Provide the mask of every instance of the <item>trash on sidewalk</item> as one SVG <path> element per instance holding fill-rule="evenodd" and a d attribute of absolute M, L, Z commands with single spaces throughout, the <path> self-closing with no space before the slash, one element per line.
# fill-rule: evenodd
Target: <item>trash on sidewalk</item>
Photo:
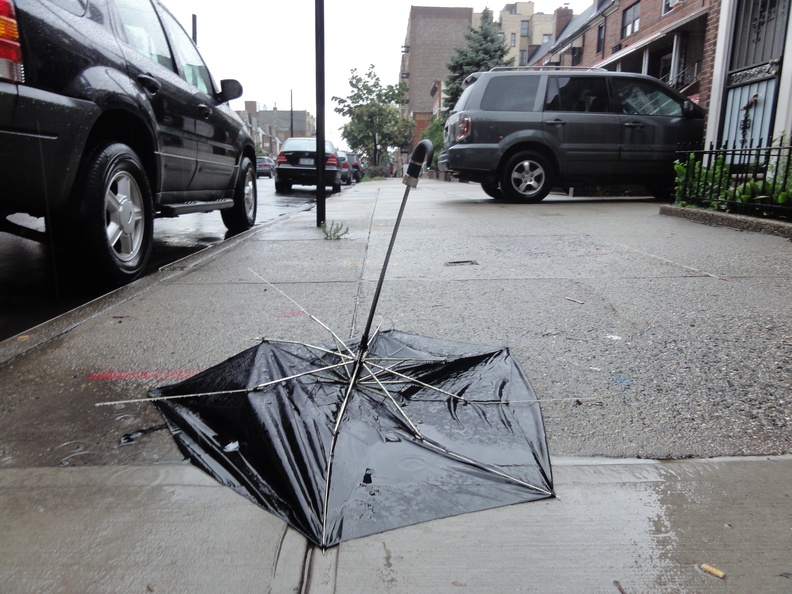
<path fill-rule="evenodd" d="M 700 569 L 720 579 L 724 579 L 726 575 L 725 572 L 707 563 L 703 563 L 700 565 Z"/>
<path fill-rule="evenodd" d="M 426 152 L 431 161 L 432 143 L 423 140 L 414 151 L 404 182 L 407 186 L 364 331 L 358 341 L 344 341 L 315 317 L 309 316 L 332 335 L 332 343 L 319 345 L 267 340 L 185 381 L 148 392 L 159 408 L 180 448 L 197 466 L 282 519 L 320 547 L 429 520 L 518 503 L 553 497 L 552 474 L 540 405 L 525 374 L 506 348 L 485 347 L 391 330 L 372 332 L 372 323 L 382 284 L 410 188 L 415 186 Z"/>

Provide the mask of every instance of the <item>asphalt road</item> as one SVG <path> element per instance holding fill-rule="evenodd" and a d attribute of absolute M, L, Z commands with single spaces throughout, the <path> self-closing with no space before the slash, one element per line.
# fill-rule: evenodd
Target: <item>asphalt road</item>
<path fill-rule="evenodd" d="M 14 336 L 100 296 L 85 287 L 59 285 L 56 280 L 48 247 L 37 242 L 0 232 L 0 341 Z M 193 214 L 170 219 L 157 219 L 154 226 L 155 236 L 151 259 L 148 267 L 150 272 L 225 240 L 228 235 L 219 212 Z M 269 178 L 258 178 L 258 206 L 257 225 L 262 225 L 283 215 L 313 207 L 316 193 L 310 188 L 298 188 L 287 196 L 275 195 L 273 180 Z"/>

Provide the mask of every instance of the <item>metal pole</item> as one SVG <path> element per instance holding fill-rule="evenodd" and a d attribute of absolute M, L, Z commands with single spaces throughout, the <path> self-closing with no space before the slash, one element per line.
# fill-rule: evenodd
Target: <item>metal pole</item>
<path fill-rule="evenodd" d="M 407 171 L 402 181 L 406 186 L 402 201 L 399 210 L 376 288 L 367 320 L 359 345 L 358 360 L 362 360 L 368 348 L 370 333 L 377 305 L 388 266 L 407 201 L 411 188 L 416 187 L 420 176 L 424 160 L 431 164 L 434 150 L 434 146 L 430 140 L 424 138 L 413 151 Z"/>
<path fill-rule="evenodd" d="M 197 46 L 197 16 L 196 14 L 192 14 L 192 37 L 193 41 Z"/>
<path fill-rule="evenodd" d="M 325 181 L 326 162 L 325 147 L 325 72 L 324 37 L 324 0 L 315 0 L 316 74 L 316 108 L 317 134 L 316 138 L 317 144 L 316 156 L 317 162 L 317 191 L 316 226 L 321 227 L 325 222 L 325 202 L 326 198 Z"/>

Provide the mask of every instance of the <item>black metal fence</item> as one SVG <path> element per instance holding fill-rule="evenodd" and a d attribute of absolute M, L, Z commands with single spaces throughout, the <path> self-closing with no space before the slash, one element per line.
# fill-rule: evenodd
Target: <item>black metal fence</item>
<path fill-rule="evenodd" d="M 792 221 L 792 148 L 782 136 L 781 141 L 770 146 L 738 146 L 706 149 L 680 150 L 675 165 L 676 177 L 675 202 L 679 205 L 692 205 L 734 213 Z"/>

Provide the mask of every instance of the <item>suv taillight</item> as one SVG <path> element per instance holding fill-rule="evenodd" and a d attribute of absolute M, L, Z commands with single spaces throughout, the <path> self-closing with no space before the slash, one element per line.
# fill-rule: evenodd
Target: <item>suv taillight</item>
<path fill-rule="evenodd" d="M 19 34 L 14 5 L 12 0 L 0 0 L 0 79 L 16 83 L 24 83 L 24 68 L 19 40 Z"/>
<path fill-rule="evenodd" d="M 461 116 L 458 120 L 456 128 L 456 133 L 455 140 L 459 141 L 464 139 L 468 137 L 471 132 L 472 122 L 469 116 Z"/>
<path fill-rule="evenodd" d="M 288 160 L 284 152 L 282 152 L 278 154 L 276 161 L 277 164 L 287 164 Z"/>

